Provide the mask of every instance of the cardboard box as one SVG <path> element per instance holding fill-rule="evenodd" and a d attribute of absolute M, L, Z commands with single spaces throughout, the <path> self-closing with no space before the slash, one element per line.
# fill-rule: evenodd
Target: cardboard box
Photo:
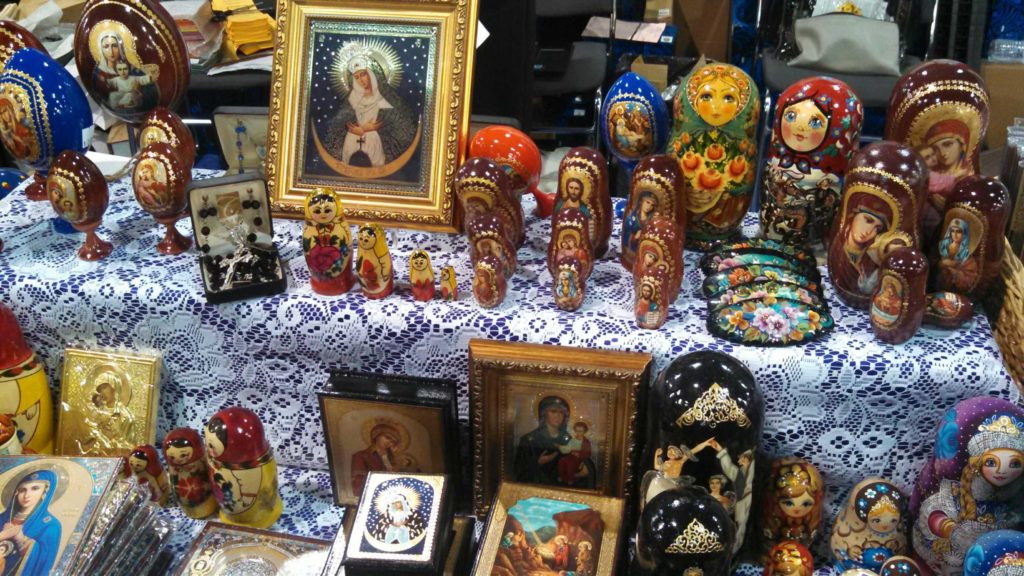
<path fill-rule="evenodd" d="M 990 95 L 990 116 L 989 125 L 985 142 L 990 149 L 999 148 L 1006 145 L 1007 135 L 1007 127 L 1012 125 L 1015 117 L 1024 114 L 1024 93 L 1021 89 L 1024 84 L 1024 63 L 996 62 L 985 61 L 982 65 L 981 73 L 987 85 Z"/>
<path fill-rule="evenodd" d="M 645 9 L 643 19 L 646 22 L 673 23 L 673 0 L 647 0 L 645 4 Z"/>
<path fill-rule="evenodd" d="M 674 20 L 679 29 L 675 55 L 680 56 L 697 56 L 704 55 L 713 60 L 729 62 L 731 12 L 731 2 L 719 0 L 674 0 Z"/>

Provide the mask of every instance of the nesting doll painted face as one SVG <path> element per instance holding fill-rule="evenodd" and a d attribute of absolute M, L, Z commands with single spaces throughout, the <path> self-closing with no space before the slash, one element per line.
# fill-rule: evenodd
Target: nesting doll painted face
<path fill-rule="evenodd" d="M 968 551 L 965 559 L 964 570 L 964 576 L 1020 576 L 1024 571 L 1024 532 L 1013 530 L 998 530 L 980 536 Z"/>
<path fill-rule="evenodd" d="M 946 576 L 963 573 L 966 549 L 982 535 L 995 530 L 1013 528 L 1024 521 L 1024 409 L 1003 399 L 980 397 L 962 401 L 946 413 L 938 427 L 934 454 L 925 467 L 915 486 L 910 508 L 911 516 L 916 518 L 912 530 L 913 548 L 934 573 Z"/>
<path fill-rule="evenodd" d="M 961 180 L 954 188 L 947 201 L 940 234 L 932 261 L 936 269 L 935 289 L 952 291 L 973 298 L 982 298 L 1001 273 L 1004 244 L 1003 235 L 1010 208 L 1009 194 L 1004 184 L 993 178 L 969 176 Z"/>
<path fill-rule="evenodd" d="M 78 252 L 79 258 L 90 261 L 104 258 L 112 252 L 113 246 L 97 236 L 95 230 L 101 224 L 103 215 L 108 206 L 109 196 L 107 183 L 100 170 L 85 155 L 72 150 L 65 150 L 54 161 L 50 168 L 46 183 L 47 191 L 51 204 L 56 212 L 78 230 L 86 232 L 86 240 Z"/>
<path fill-rule="evenodd" d="M 686 225 L 685 200 L 685 181 L 677 163 L 668 155 L 646 157 L 637 164 L 631 179 L 629 200 L 623 219 L 621 254 L 620 261 L 629 271 L 633 270 L 640 234 L 643 228 L 654 216 L 659 214 L 676 222 L 679 227 L 680 234 L 685 235 Z"/>
<path fill-rule="evenodd" d="M 281 514 L 283 504 L 279 496 L 276 463 L 259 417 L 253 411 L 240 407 L 229 407 L 214 414 L 203 428 L 213 492 L 221 509 L 220 518 L 225 523 L 265 528 L 273 524 Z"/>
<path fill-rule="evenodd" d="M 636 533 L 636 566 L 652 574 L 677 574 L 691 576 L 723 576 L 729 573 L 732 552 L 735 548 L 735 529 L 732 519 L 723 506 L 703 490 L 688 488 L 682 488 L 661 493 L 648 502 L 641 513 Z"/>
<path fill-rule="evenodd" d="M 197 431 L 189 428 L 179 428 L 168 433 L 162 444 L 172 489 L 176 492 L 178 503 L 189 517 L 199 519 L 208 517 L 217 510 L 217 504 L 210 486 L 208 470 L 204 456 L 204 450 L 201 438 Z"/>
<path fill-rule="evenodd" d="M 502 270 L 503 264 L 495 255 L 485 255 L 474 261 L 474 273 L 472 291 L 479 305 L 483 308 L 492 308 L 501 304 L 507 292 L 507 284 L 505 275 Z"/>
<path fill-rule="evenodd" d="M 906 527 L 908 500 L 896 485 L 882 478 L 868 478 L 855 486 L 851 491 L 845 506 L 840 512 L 832 529 L 831 547 L 839 568 L 843 570 L 863 568 L 877 573 L 888 558 L 908 553 Z"/>
<path fill-rule="evenodd" d="M 824 484 L 818 470 L 810 463 L 800 458 L 788 457 L 773 461 L 769 478 L 768 493 L 764 495 L 763 503 L 764 509 L 761 521 L 761 527 L 764 538 L 763 547 L 767 549 L 782 540 L 794 540 L 808 546 L 814 539 L 819 529 L 824 500 Z"/>
<path fill-rule="evenodd" d="M 340 196 L 330 189 L 321 188 L 315 190 L 307 196 L 305 208 L 305 223 L 302 240 L 303 250 L 310 273 L 311 287 L 317 294 L 332 295 L 345 293 L 354 285 L 355 277 L 352 268 L 352 240 L 350 227 L 344 217 Z"/>
<path fill-rule="evenodd" d="M 356 267 L 356 273 L 362 287 L 363 294 L 370 299 L 379 299 L 391 294 L 394 286 L 394 279 L 393 262 L 387 242 L 386 232 L 379 223 L 369 223 L 359 227 L 357 234 L 357 243 L 358 247 Z"/>
<path fill-rule="evenodd" d="M 554 208 L 554 215 L 563 208 L 577 208 L 589 219 L 588 228 L 590 243 L 594 248 L 594 256 L 600 258 L 607 250 L 612 224 L 612 212 L 608 186 L 607 162 L 598 150 L 588 147 L 578 147 L 570 150 L 560 163 L 558 196 Z"/>
<path fill-rule="evenodd" d="M 664 477 L 686 478 L 692 483 L 705 488 L 734 518 L 737 528 L 735 552 L 744 541 L 751 508 L 756 455 L 763 425 L 764 404 L 761 392 L 751 372 L 735 358 L 721 352 L 699 351 L 678 357 L 660 373 L 651 393 L 649 413 L 660 415 L 648 425 L 648 454 L 644 461 L 653 463 L 642 482 L 641 494 L 651 491 L 650 486 Z"/>
<path fill-rule="evenodd" d="M 765 194 L 761 210 L 762 236 L 795 244 L 809 243 L 824 239 L 840 200 L 843 179 L 847 166 L 858 146 L 863 114 L 862 103 L 846 84 L 838 80 L 825 77 L 814 77 L 794 83 L 779 97 L 764 178 Z"/>
<path fill-rule="evenodd" d="M 588 231 L 590 221 L 583 211 L 569 207 L 565 207 L 554 212 L 552 223 L 552 230 L 548 248 L 548 269 L 554 278 L 559 261 L 568 257 L 576 258 L 582 266 L 582 280 L 588 279 L 593 267 L 593 254 Z"/>
<path fill-rule="evenodd" d="M 633 273 L 635 280 L 654 268 L 661 268 L 667 273 L 669 280 L 667 298 L 670 303 L 676 300 L 682 283 L 683 273 L 683 239 L 680 235 L 679 228 L 674 221 L 668 218 L 657 215 L 646 223 L 641 231 Z"/>
<path fill-rule="evenodd" d="M 150 491 L 150 501 L 162 506 L 167 503 L 170 495 L 170 485 L 167 476 L 159 458 L 157 450 L 153 446 L 145 445 L 134 447 L 127 460 L 133 475 L 138 479 L 141 484 L 145 484 Z"/>
<path fill-rule="evenodd" d="M 669 119 L 668 112 L 660 94 L 649 81 L 633 72 L 627 72 L 618 78 L 609 89 L 601 110 L 601 133 L 608 148 L 629 171 L 633 169 L 637 161 L 646 156 L 658 153 L 664 148 L 669 132 Z"/>
<path fill-rule="evenodd" d="M 686 198 L 688 247 L 706 250 L 718 242 L 735 237 L 752 198 L 757 150 L 755 136 L 760 110 L 760 100 L 757 88 L 751 78 L 739 68 L 726 64 L 709 64 L 694 69 L 684 81 L 675 101 L 673 138 L 670 150 L 678 159 L 689 185 Z"/>
<path fill-rule="evenodd" d="M 921 158 L 910 148 L 891 142 L 879 142 L 862 149 L 854 156 L 845 179 L 841 204 L 833 228 L 833 235 L 828 254 L 828 271 L 837 293 L 848 305 L 859 308 L 867 308 L 871 297 L 879 285 L 881 262 L 888 252 L 897 247 L 920 247 L 920 208 L 924 200 L 927 171 Z"/>
<path fill-rule="evenodd" d="M 886 139 L 906 144 L 917 151 L 925 160 L 929 169 L 928 206 L 925 216 L 925 234 L 929 239 L 945 207 L 945 201 L 955 184 L 965 176 L 980 173 L 980 149 L 987 129 L 989 117 L 989 93 L 981 76 L 964 64 L 953 60 L 933 60 L 921 64 L 902 76 L 895 86 L 890 100 L 886 125 Z"/>
<path fill-rule="evenodd" d="M 768 558 L 764 572 L 764 576 L 812 576 L 814 572 L 813 557 L 806 547 L 796 541 L 783 541 L 772 547 L 768 554 Z"/>
<path fill-rule="evenodd" d="M 573 256 L 567 256 L 559 259 L 555 269 L 554 299 L 557 307 L 567 311 L 575 311 L 581 306 L 585 295 L 586 276 L 584 274 L 584 264 L 577 258 Z"/>

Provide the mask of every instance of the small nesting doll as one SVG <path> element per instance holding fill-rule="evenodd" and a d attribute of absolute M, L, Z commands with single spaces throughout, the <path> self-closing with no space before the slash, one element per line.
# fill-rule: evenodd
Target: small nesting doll
<path fill-rule="evenodd" d="M 479 305 L 484 308 L 492 308 L 501 304 L 507 292 L 507 283 L 503 268 L 503 263 L 495 255 L 484 255 L 474 261 L 474 274 L 472 291 Z"/>
<path fill-rule="evenodd" d="M 934 246 L 933 263 L 936 289 L 958 293 L 976 299 L 983 298 L 1000 275 L 1004 248 L 1004 232 L 1010 209 L 1009 194 L 1004 184 L 994 178 L 966 176 L 957 183 L 947 199 L 942 223 L 940 239 Z"/>
<path fill-rule="evenodd" d="M 456 174 L 455 191 L 463 211 L 463 227 L 466 231 L 474 219 L 480 214 L 493 212 L 501 219 L 513 244 L 517 247 L 522 246 L 525 240 L 525 222 L 521 203 L 517 193 L 513 191 L 511 181 L 506 172 L 497 164 L 485 158 L 469 158 Z"/>
<path fill-rule="evenodd" d="M 394 284 L 393 263 L 387 243 L 386 233 L 382 226 L 376 222 L 360 225 L 357 235 L 358 248 L 356 264 L 358 278 L 362 286 L 363 294 L 369 299 L 379 299 L 390 295 L 393 290 Z"/>
<path fill-rule="evenodd" d="M 0 456 L 19 455 L 23 453 L 23 448 L 19 436 L 17 425 L 13 415 L 5 414 L 0 414 Z"/>
<path fill-rule="evenodd" d="M 714 63 L 695 68 L 684 80 L 675 99 L 673 138 L 670 150 L 679 160 L 683 172 L 689 183 L 686 197 L 687 221 L 687 247 L 706 251 L 717 243 L 737 236 L 752 198 L 756 169 L 757 147 L 755 138 L 760 112 L 760 100 L 756 84 L 742 69 L 726 64 Z"/>
<path fill-rule="evenodd" d="M 886 122 L 885 139 L 905 144 L 918 152 L 924 159 L 929 170 L 927 203 L 923 210 L 925 240 L 934 240 L 945 207 L 945 202 L 957 182 L 964 177 L 980 173 L 980 151 L 987 129 L 989 117 L 989 95 L 984 81 L 980 75 L 963 63 L 951 60 L 932 60 L 919 65 L 902 76 L 894 88 L 890 100 Z"/>
<path fill-rule="evenodd" d="M 842 81 L 826 77 L 814 77 L 801 80 L 787 88 L 780 96 L 776 108 L 773 130 L 764 173 L 761 214 L 761 236 L 794 244 L 814 243 L 826 238 L 841 197 L 842 183 L 848 163 L 857 149 L 863 116 L 862 104 L 855 93 Z"/>
<path fill-rule="evenodd" d="M 703 490 L 691 488 L 681 488 L 659 493 L 648 502 L 641 513 L 636 532 L 636 554 L 629 573 L 648 575 L 724 576 L 730 573 L 730 565 L 735 539 L 735 528 L 732 520 L 723 506 Z"/>
<path fill-rule="evenodd" d="M 171 490 L 170 483 L 159 458 L 156 448 L 148 445 L 142 445 L 134 448 L 128 457 L 128 462 L 133 474 L 140 484 L 146 485 L 149 489 L 151 495 L 150 500 L 162 506 L 167 504 Z"/>
<path fill-rule="evenodd" d="M 612 209 L 608 186 L 607 162 L 601 153 L 591 147 L 576 147 L 569 151 L 559 165 L 559 185 L 553 213 L 557 214 L 562 208 L 576 208 L 588 218 L 588 234 L 595 258 L 601 258 L 607 251 L 612 225 Z"/>
<path fill-rule="evenodd" d="M 633 271 L 634 279 L 641 277 L 649 270 L 653 268 L 661 268 L 667 272 L 669 280 L 667 299 L 670 304 L 674 302 L 678 296 L 683 281 L 683 250 L 684 240 L 680 234 L 680 228 L 672 219 L 656 215 L 646 223 L 641 231 Z"/>
<path fill-rule="evenodd" d="M 54 438 L 54 412 L 50 387 L 42 363 L 26 343 L 22 331 L 12 310 L 0 301 L 0 395 L 3 411 L 12 415 L 22 436 L 21 442 L 25 449 L 40 454 L 52 454 Z"/>
<path fill-rule="evenodd" d="M 177 494 L 178 503 L 187 516 L 196 519 L 205 519 L 217 511 L 217 502 L 212 492 L 202 439 L 197 431 L 189 428 L 178 428 L 168 433 L 162 444 L 171 485 Z"/>
<path fill-rule="evenodd" d="M 1024 409 L 1006 400 L 988 397 L 978 397 L 962 401 L 946 413 L 938 427 L 934 452 L 917 481 L 910 505 L 910 513 L 914 521 L 911 533 L 914 550 L 935 574 L 942 576 L 960 575 L 964 570 L 966 550 L 983 534 L 1001 529 L 1020 527 L 1024 517 Z"/>
<path fill-rule="evenodd" d="M 893 482 L 879 478 L 868 478 L 857 484 L 851 491 L 845 506 L 839 514 L 832 528 L 831 548 L 840 570 L 862 568 L 878 573 L 886 560 L 893 556 L 907 554 L 907 512 L 908 500 Z"/>
<path fill-rule="evenodd" d="M 435 278 L 429 255 L 425 250 L 418 249 L 413 251 L 410 257 L 410 270 L 409 275 L 412 293 L 415 299 L 419 301 L 428 301 L 434 298 L 435 292 Z"/>
<path fill-rule="evenodd" d="M 483 256 L 492 255 L 502 262 L 502 273 L 506 278 L 514 275 L 517 267 L 517 255 L 515 246 L 512 240 L 512 235 L 496 212 L 487 212 L 479 215 L 470 222 L 467 232 L 469 240 L 471 261 L 476 262 Z"/>
<path fill-rule="evenodd" d="M 879 340 L 892 344 L 900 344 L 911 338 L 921 326 L 927 302 L 926 296 L 929 268 L 927 259 L 917 250 L 912 248 L 899 248 L 890 252 L 883 261 L 879 284 L 872 299 L 870 314 L 872 329 Z"/>
<path fill-rule="evenodd" d="M 807 546 L 811 544 L 817 535 L 820 525 L 824 499 L 824 484 L 818 471 L 812 464 L 800 458 L 786 457 L 772 462 L 769 480 L 768 492 L 763 499 L 764 510 L 761 518 L 761 530 L 764 538 L 762 544 L 764 551 L 782 540 L 795 540 Z"/>
<path fill-rule="evenodd" d="M 671 278 L 668 272 L 661 268 L 653 268 L 646 271 L 642 276 L 634 277 L 634 313 L 636 321 L 638 327 L 646 329 L 659 329 L 667 321 L 670 303 L 668 295 L 671 291 Z"/>
<path fill-rule="evenodd" d="M 768 558 L 764 568 L 763 576 L 813 576 L 814 572 L 813 557 L 807 548 L 798 542 L 792 541 L 783 541 L 772 547 L 768 554 Z"/>
<path fill-rule="evenodd" d="M 1013 530 L 997 530 L 981 536 L 967 552 L 964 567 L 964 576 L 1020 576 L 1024 571 L 1024 532 Z"/>
<path fill-rule="evenodd" d="M 444 267 L 441 272 L 441 295 L 443 300 L 448 301 L 456 301 L 458 298 L 458 287 L 456 273 L 454 267 L 449 265 Z"/>
<path fill-rule="evenodd" d="M 756 458 L 764 420 L 764 401 L 759 387 L 752 373 L 743 363 L 722 352 L 700 351 L 678 356 L 659 375 L 651 389 L 649 414 L 659 415 L 648 422 L 648 454 L 644 461 L 655 464 L 642 478 L 641 499 L 649 499 L 654 492 L 666 489 L 686 478 L 692 484 L 705 488 L 728 512 L 737 528 L 734 552 L 739 550 L 746 538 L 752 509 Z"/>
<path fill-rule="evenodd" d="M 594 258 L 588 230 L 590 220 L 583 211 L 577 208 L 563 207 L 555 211 L 552 220 L 552 229 L 547 252 L 548 271 L 555 277 L 558 263 L 561 259 L 568 257 L 576 258 L 582 264 L 584 273 L 582 280 L 588 278 L 592 270 Z"/>
<path fill-rule="evenodd" d="M 670 218 L 678 224 L 681 234 L 685 235 L 686 223 L 685 200 L 685 181 L 679 168 L 679 164 L 667 155 L 646 157 L 638 163 L 631 179 L 629 200 L 623 217 L 620 261 L 627 270 L 632 271 L 640 234 L 645 224 L 657 214 Z"/>
<path fill-rule="evenodd" d="M 927 170 L 921 157 L 908 147 L 891 142 L 879 142 L 866 147 L 855 154 L 846 175 L 841 203 L 834 225 L 828 253 L 828 271 L 836 292 L 845 303 L 856 308 L 867 309 L 880 280 L 881 263 L 888 251 L 897 247 L 920 247 L 920 208 L 925 200 Z"/>
<path fill-rule="evenodd" d="M 585 295 L 586 279 L 584 263 L 574 256 L 564 256 L 559 259 L 554 272 L 555 285 L 554 290 L 554 297 L 557 308 L 568 311 L 575 311 L 581 306 Z"/>
<path fill-rule="evenodd" d="M 101 224 L 109 199 L 108 187 L 103 175 L 93 162 L 84 155 L 73 150 L 65 150 L 58 155 L 51 166 L 46 181 L 46 189 L 52 206 L 58 215 L 80 231 L 86 233 L 85 241 L 78 251 L 78 257 L 83 260 L 91 261 L 103 259 L 111 253 L 113 246 L 96 235 L 96 228 Z"/>
<path fill-rule="evenodd" d="M 239 407 L 230 407 L 216 413 L 207 423 L 204 429 L 210 478 L 214 495 L 221 509 L 220 520 L 228 524 L 264 528 L 271 526 L 281 514 L 283 504 L 278 491 L 277 466 L 271 448 L 265 437 L 263 426 L 257 415 L 250 410 Z"/>
<path fill-rule="evenodd" d="M 340 198 L 333 190 L 326 188 L 319 188 L 307 195 L 305 206 L 305 223 L 302 239 L 303 250 L 310 274 L 311 286 L 314 292 L 325 295 L 338 295 L 349 291 L 356 281 L 351 262 L 351 231 L 345 218 Z"/>

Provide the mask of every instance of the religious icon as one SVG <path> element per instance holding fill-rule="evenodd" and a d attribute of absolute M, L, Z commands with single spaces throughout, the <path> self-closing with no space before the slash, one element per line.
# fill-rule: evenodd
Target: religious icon
<path fill-rule="evenodd" d="M 178 115 L 164 107 L 157 107 L 148 114 L 143 121 L 139 133 L 139 149 L 143 149 L 152 144 L 160 142 L 168 143 L 179 153 L 185 170 L 190 172 L 195 162 L 196 149 L 195 142 L 190 130 Z"/>
<path fill-rule="evenodd" d="M 226 525 L 215 521 L 208 521 L 179 562 L 177 570 L 184 575 L 205 574 L 212 576 L 267 574 L 283 574 L 299 572 L 313 576 L 321 574 L 318 570 L 326 556 L 333 559 L 336 553 L 330 542 L 278 532 Z M 339 556 L 343 554 L 345 531 L 342 525 L 338 537 L 343 544 Z M 338 570 L 322 573 L 337 576 Z M 337 558 L 339 569 L 341 558 Z"/>
<path fill-rule="evenodd" d="M 551 236 L 549 242 L 547 252 L 547 259 L 548 269 L 552 276 L 556 276 L 558 264 L 563 258 L 576 258 L 582 266 L 583 275 L 581 279 L 584 280 L 589 277 L 592 270 L 594 257 L 588 231 L 590 220 L 582 210 L 566 206 L 556 210 L 552 218 Z"/>
<path fill-rule="evenodd" d="M 134 448 L 128 457 L 128 462 L 133 474 L 140 484 L 145 485 L 150 491 L 150 500 L 162 506 L 166 505 L 170 496 L 171 487 L 168 478 L 160 461 L 157 450 L 153 446 L 143 445 Z"/>
<path fill-rule="evenodd" d="M 825 77 L 813 77 L 796 82 L 782 93 L 776 106 L 775 121 L 764 174 L 764 193 L 761 209 L 761 236 L 797 244 L 811 243 L 827 239 L 841 195 L 843 177 L 847 166 L 858 146 L 863 110 L 860 100 L 848 85 L 839 80 Z"/>
<path fill-rule="evenodd" d="M 483 308 L 492 308 L 501 304 L 506 296 L 507 284 L 503 262 L 496 256 L 488 254 L 481 257 L 475 261 L 472 292 L 478 303 Z"/>
<path fill-rule="evenodd" d="M 1004 184 L 993 178 L 970 176 L 960 180 L 947 199 L 940 239 L 937 245 L 937 256 L 933 258 L 936 268 L 935 287 L 939 290 L 947 290 L 973 298 L 983 297 L 1000 275 L 1002 267 L 1005 225 L 1010 213 L 1009 194 Z"/>
<path fill-rule="evenodd" d="M 491 211 L 479 214 L 470 222 L 466 232 L 470 243 L 470 260 L 475 263 L 485 256 L 492 256 L 502 263 L 501 270 L 506 279 L 512 277 L 515 273 L 518 265 L 517 252 L 512 237 L 512 231 L 508 229 L 497 211 Z"/>
<path fill-rule="evenodd" d="M 881 327 L 886 328 L 893 326 L 899 320 L 903 302 L 904 290 L 898 276 L 884 274 L 880 286 L 872 301 L 871 315 L 873 323 Z"/>
<path fill-rule="evenodd" d="M 345 218 L 340 198 L 332 189 L 320 188 L 311 193 L 307 199 L 305 209 L 305 226 L 303 230 L 302 242 L 303 250 L 310 273 L 311 287 L 315 293 L 327 295 L 336 295 L 348 292 L 356 281 L 352 268 L 351 247 L 352 241 L 350 228 Z"/>
<path fill-rule="evenodd" d="M 599 123 L 601 135 L 606 146 L 627 170 L 627 175 L 631 174 L 640 159 L 663 150 L 669 131 L 668 112 L 660 93 L 648 80 L 633 72 L 625 72 L 609 88 L 602 104 Z"/>
<path fill-rule="evenodd" d="M 631 179 L 629 199 L 622 225 L 622 240 L 620 261 L 626 269 L 632 272 L 641 230 L 654 216 L 659 214 L 674 221 L 679 228 L 680 234 L 685 235 L 686 218 L 684 197 L 685 183 L 677 162 L 672 157 L 665 155 L 644 157 L 637 165 Z"/>
<path fill-rule="evenodd" d="M 634 314 L 637 326 L 646 329 L 658 329 L 667 321 L 670 303 L 669 297 L 673 289 L 672 280 L 667 270 L 655 267 L 645 271 L 640 276 L 634 275 Z"/>
<path fill-rule="evenodd" d="M 891 251 L 883 262 L 880 285 L 873 297 L 870 312 L 873 331 L 880 340 L 894 345 L 904 342 L 913 336 L 920 327 L 925 312 L 927 285 L 929 268 L 927 259 L 918 251 L 912 248 L 901 248 Z"/>
<path fill-rule="evenodd" d="M 724 507 L 704 490 L 685 487 L 660 493 L 648 501 L 640 516 L 636 531 L 636 553 L 630 573 L 657 576 L 668 574 L 681 574 L 687 576 L 724 576 L 729 573 L 730 561 L 736 548 L 734 522 Z"/>
<path fill-rule="evenodd" d="M 520 437 L 517 442 L 513 468 L 514 481 L 554 486 L 566 486 L 582 488 L 596 488 L 598 471 L 591 442 L 587 437 L 591 426 L 583 420 L 572 422 L 569 403 L 559 396 L 551 395 L 540 399 L 537 408 L 537 427 Z"/>
<path fill-rule="evenodd" d="M 965 296 L 947 291 L 926 294 L 926 304 L 923 319 L 923 324 L 948 329 L 955 329 L 967 322 L 973 315 L 973 303 Z"/>
<path fill-rule="evenodd" d="M 90 261 L 103 259 L 111 253 L 113 246 L 99 237 L 96 231 L 108 206 L 109 196 L 107 183 L 98 167 L 83 154 L 73 150 L 65 150 L 59 154 L 50 167 L 46 185 L 51 204 L 56 213 L 72 225 L 75 229 L 86 233 L 86 238 L 78 253 L 80 259 Z"/>
<path fill-rule="evenodd" d="M 415 299 L 419 301 L 428 301 L 434 298 L 435 290 L 435 284 L 434 271 L 431 264 L 429 255 L 425 250 L 417 249 L 410 255 L 410 269 L 409 276 L 411 285 L 411 289 Z"/>
<path fill-rule="evenodd" d="M 20 442 L 24 447 L 37 453 L 52 453 L 54 449 L 54 414 L 52 397 L 43 364 L 26 343 L 18 321 L 13 312 L 8 306 L 0 301 L 0 413 L 12 416 L 21 435 Z"/>
<path fill-rule="evenodd" d="M 134 169 L 132 180 L 134 193 L 141 207 L 153 216 L 155 220 L 166 227 L 165 236 L 157 246 L 158 251 L 165 254 L 178 254 L 191 247 L 191 240 L 181 235 L 175 227 L 175 223 L 184 216 L 187 208 L 187 200 L 185 189 L 191 178 L 190 168 L 185 166 L 176 148 L 165 142 L 157 142 L 147 146 L 140 154 L 140 158 Z"/>
<path fill-rule="evenodd" d="M 441 295 L 443 300 L 448 301 L 456 301 L 458 298 L 458 286 L 455 268 L 449 265 L 444 267 L 441 272 Z"/>
<path fill-rule="evenodd" d="M 369 473 L 378 471 L 416 473 L 422 471 L 416 457 L 409 451 L 411 442 L 409 432 L 400 421 L 377 418 L 364 423 L 364 430 L 368 424 L 373 424 L 369 431 L 369 440 L 365 448 L 351 455 L 351 491 L 357 497 L 361 496 Z"/>
<path fill-rule="evenodd" d="M 575 311 L 581 306 L 585 295 L 587 275 L 584 264 L 574 256 L 563 256 L 558 261 L 555 271 L 554 280 L 555 278 L 554 293 L 556 306 L 562 310 Z"/>
<path fill-rule="evenodd" d="M 588 218 L 588 231 L 595 258 L 600 258 L 606 253 L 613 220 L 611 203 L 608 187 L 607 160 L 595 149 L 587 147 L 577 147 L 570 150 L 559 164 L 559 185 L 553 213 L 557 214 L 563 208 L 574 208 L 579 210 Z"/>
<path fill-rule="evenodd" d="M 689 185 L 686 196 L 687 224 L 687 246 L 706 251 L 715 244 L 738 235 L 741 222 L 751 202 L 756 168 L 757 147 L 755 137 L 760 111 L 760 99 L 755 83 L 743 70 L 727 64 L 708 64 L 694 69 L 685 79 L 674 104 L 674 129 L 670 150 L 677 158 Z"/>
<path fill-rule="evenodd" d="M 652 269 L 660 269 L 667 273 L 667 280 L 665 300 L 669 303 L 674 302 L 678 296 L 683 281 L 683 246 L 685 241 L 676 222 L 660 215 L 655 215 L 645 223 L 640 233 L 633 271 L 635 283 Z"/>
<path fill-rule="evenodd" d="M 500 219 L 504 234 L 515 247 L 522 246 L 525 241 L 525 230 L 523 209 L 518 194 L 512 189 L 512 181 L 499 165 L 485 158 L 470 158 L 460 168 L 456 175 L 455 192 L 463 210 L 463 227 L 468 233 L 473 222 L 477 217 L 487 214 L 493 214 Z"/>
<path fill-rule="evenodd" d="M 196 519 L 205 519 L 217 511 L 217 502 L 213 495 L 202 439 L 197 431 L 190 428 L 178 428 L 167 434 L 162 445 L 171 487 L 176 493 L 178 503 L 187 516 Z"/>
<path fill-rule="evenodd" d="M 763 548 L 765 552 L 780 541 L 793 540 L 807 546 L 814 540 L 820 527 L 821 517 L 824 501 L 824 483 L 818 471 L 811 462 L 795 457 L 787 457 L 772 461 L 769 485 L 764 500 L 765 509 L 761 519 L 761 529 L 764 535 Z"/>
<path fill-rule="evenodd" d="M 851 491 L 845 506 L 840 513 L 832 529 L 831 548 L 840 570 L 862 568 L 878 573 L 883 565 L 890 557 L 902 555 L 908 552 L 907 544 L 908 506 L 907 498 L 892 482 L 879 478 L 869 478 L 858 483 Z"/>
<path fill-rule="evenodd" d="M 356 263 L 356 271 L 362 287 L 363 294 L 369 299 L 379 299 L 387 296 L 392 292 L 394 285 L 394 274 L 391 254 L 389 250 L 385 231 L 381 225 L 376 223 L 368 223 L 360 226 L 357 235 L 358 249 Z"/>

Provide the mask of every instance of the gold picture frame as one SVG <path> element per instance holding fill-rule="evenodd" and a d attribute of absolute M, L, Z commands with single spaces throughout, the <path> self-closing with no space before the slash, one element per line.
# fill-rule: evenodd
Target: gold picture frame
<path fill-rule="evenodd" d="M 571 566 L 576 566 L 576 572 L 601 576 L 611 576 L 615 574 L 625 503 L 624 499 L 556 490 L 504 481 L 499 487 L 495 503 L 487 519 L 472 575 L 483 576 L 492 574 L 498 556 L 519 547 L 540 555 L 541 562 L 553 573 L 562 573 Z M 587 519 L 585 523 L 573 524 L 576 529 L 565 533 L 559 533 L 559 526 L 569 524 L 552 517 L 559 515 L 574 515 Z M 510 533 L 509 541 L 501 542 Z M 592 517 L 595 513 L 600 517 L 596 520 Z M 511 559 L 507 558 L 508 565 L 512 565 Z"/>
<path fill-rule="evenodd" d="M 629 498 L 635 483 L 639 427 L 638 414 L 642 405 L 652 358 L 650 354 L 504 342 L 475 339 L 469 342 L 470 370 L 470 414 L 474 451 L 473 484 L 474 509 L 479 517 L 488 512 L 497 483 L 507 481 L 548 486 L 575 492 Z"/>
<path fill-rule="evenodd" d="M 356 223 L 375 221 L 392 226 L 450 232 L 458 231 L 453 179 L 468 149 L 469 112 L 477 25 L 477 0 L 388 0 L 379 2 L 278 0 L 276 44 L 273 59 L 267 152 L 265 171 L 275 217 L 302 218 L 305 198 L 314 188 L 328 186 L 341 194 L 347 219 Z"/>
<path fill-rule="evenodd" d="M 99 350 L 67 348 L 65 352 L 61 390 L 61 401 L 56 446 L 57 454 L 68 456 L 123 456 L 139 445 L 155 443 L 161 366 L 160 355 L 119 353 Z"/>

